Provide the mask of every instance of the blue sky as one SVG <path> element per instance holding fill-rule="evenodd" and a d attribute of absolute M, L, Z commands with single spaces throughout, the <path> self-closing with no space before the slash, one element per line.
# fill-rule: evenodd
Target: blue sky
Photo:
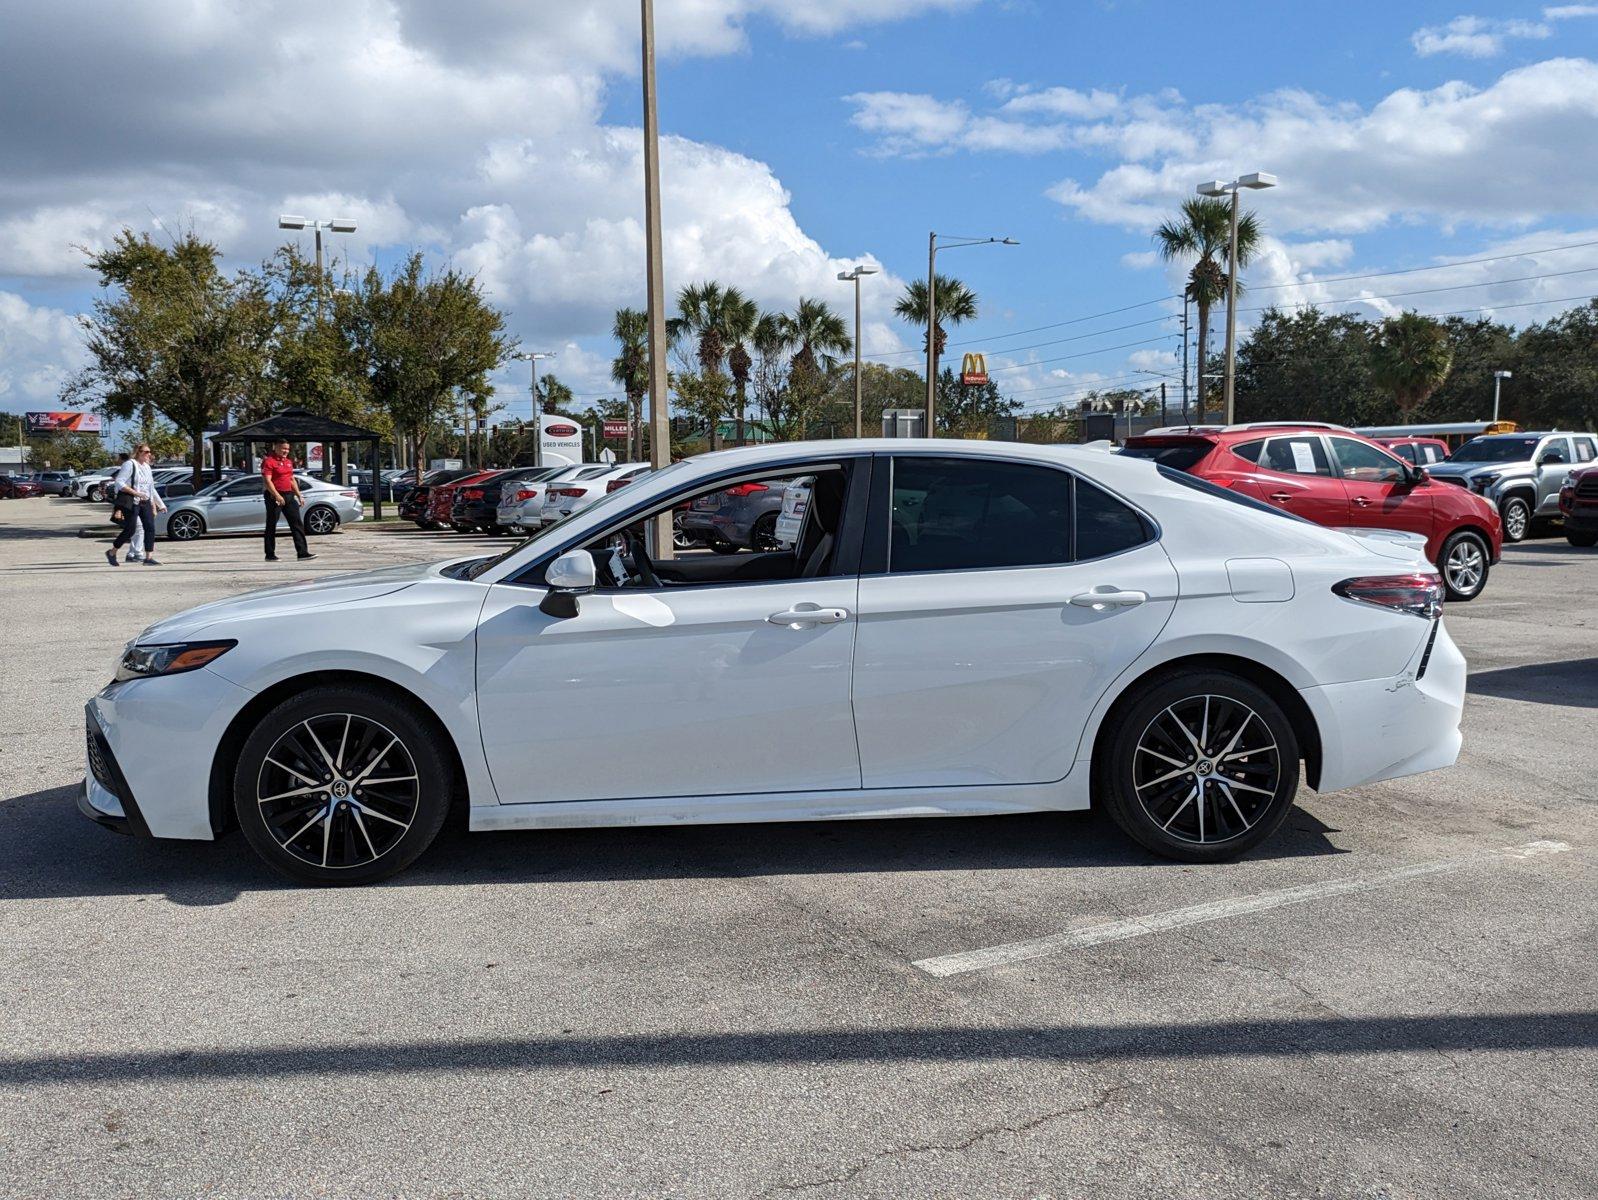
<path fill-rule="evenodd" d="M 983 298 L 982 320 L 955 336 L 985 350 L 1019 397 L 1042 404 L 1142 369 L 1171 370 L 1174 322 L 1115 332 L 1109 328 L 1170 312 L 1160 305 L 1021 338 L 1016 333 L 1172 294 L 1179 272 L 1149 261 L 1150 228 L 1203 178 L 1265 169 L 1282 181 L 1254 203 L 1270 237 L 1249 279 L 1258 302 L 1367 301 L 1337 307 L 1376 316 L 1406 305 L 1437 313 L 1493 305 L 1506 321 L 1542 319 L 1598 285 L 1598 257 L 1598 233 L 1598 5 L 1242 4 L 1212 6 L 1195 32 L 1192 5 L 958 0 L 660 0 L 669 287 L 707 276 L 742 286 L 772 308 L 815 294 L 847 307 L 835 270 L 859 259 L 884 269 L 867 283 L 867 353 L 914 366 L 916 335 L 888 314 L 893 291 L 925 270 L 926 231 L 1015 236 L 1021 247 L 960 249 L 939 259 Z M 86 3 L 25 14 L 0 52 L 0 92 L 27 120 L 0 195 L 0 409 L 44 408 L 80 353 L 72 318 L 91 298 L 76 246 L 100 244 L 120 227 L 192 226 L 244 263 L 271 250 L 278 210 L 357 216 L 362 231 L 344 244 L 353 260 L 387 263 L 414 245 L 477 271 L 528 345 L 557 350 L 556 371 L 585 395 L 606 391 L 609 312 L 642 299 L 635 4 L 620 0 L 561 8 L 469 0 L 445 10 L 421 0 L 360 0 L 330 13 L 308 0 L 279 0 L 250 7 L 141 0 L 118 8 L 116 25 L 85 20 Z M 1483 257 L 1498 261 L 1393 278 L 1322 283 L 1334 277 Z M 1390 293 L 1447 286 L 1456 290 L 1388 300 Z"/>

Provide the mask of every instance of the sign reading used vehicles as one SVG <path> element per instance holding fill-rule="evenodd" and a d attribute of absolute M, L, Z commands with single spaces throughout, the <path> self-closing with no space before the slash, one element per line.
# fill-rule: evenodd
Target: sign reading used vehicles
<path fill-rule="evenodd" d="M 542 414 L 539 423 L 538 466 L 574 465 L 583 461 L 583 432 L 581 426 L 568 417 L 557 414 Z"/>

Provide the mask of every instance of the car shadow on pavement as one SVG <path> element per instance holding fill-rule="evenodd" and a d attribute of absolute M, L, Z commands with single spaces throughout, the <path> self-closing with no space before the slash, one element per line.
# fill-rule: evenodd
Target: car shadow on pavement
<path fill-rule="evenodd" d="M 970 1062 L 1089 1063 L 1210 1060 L 1218 1063 L 1249 1058 L 1323 1059 L 1339 1055 L 1540 1052 L 1598 1048 L 1598 1013 L 1577 1010 L 1527 1013 L 1285 1017 L 1202 1022 L 920 1026 L 860 1029 L 846 1027 L 647 1034 L 352 1041 L 314 1044 L 42 1054 L 0 1059 L 0 1087 L 236 1080 L 381 1074 L 385 1078 L 453 1073 L 804 1065 Z"/>
<path fill-rule="evenodd" d="M 1473 673 L 1467 677 L 1467 692 L 1472 695 L 1482 695 L 1528 702 L 1573 707 L 1598 708 L 1598 656 L 1579 660 L 1522 665 Z"/>
<path fill-rule="evenodd" d="M 577 882 L 926 871 L 1001 871 L 1142 866 L 1176 871 L 1187 868 L 1143 851 L 1097 812 L 959 818 L 683 826 L 469 833 L 462 809 L 453 814 L 435 843 L 419 861 L 379 887 Z M 228 904 L 246 892 L 295 887 L 265 866 L 236 833 L 215 842 L 163 840 L 122 836 L 93 824 L 76 811 L 77 787 L 62 787 L 0 801 L 0 904 L 6 900 L 115 895 L 164 895 L 175 904 L 198 906 Z M 1334 830 L 1297 807 L 1277 833 L 1245 857 L 1275 859 L 1342 854 L 1327 837 Z"/>

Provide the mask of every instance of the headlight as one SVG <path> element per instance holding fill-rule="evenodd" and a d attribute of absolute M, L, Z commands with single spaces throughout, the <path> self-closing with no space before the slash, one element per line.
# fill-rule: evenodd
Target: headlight
<path fill-rule="evenodd" d="M 125 651 L 115 673 L 115 681 L 122 682 L 134 679 L 176 674 L 198 669 L 212 662 L 237 644 L 234 639 L 170 644 L 131 645 Z"/>
<path fill-rule="evenodd" d="M 1484 473 L 1472 477 L 1471 482 L 1473 487 L 1479 490 L 1485 491 L 1495 483 L 1499 477 L 1499 473 Z"/>

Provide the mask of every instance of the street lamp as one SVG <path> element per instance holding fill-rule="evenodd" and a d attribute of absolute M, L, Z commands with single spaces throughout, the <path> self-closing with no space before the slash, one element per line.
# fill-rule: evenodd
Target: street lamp
<path fill-rule="evenodd" d="M 852 271 L 838 273 L 837 280 L 854 283 L 855 313 L 854 362 L 854 435 L 857 439 L 862 437 L 861 321 L 861 304 L 860 279 L 864 276 L 877 273 L 877 269 L 858 264 Z"/>
<path fill-rule="evenodd" d="M 1006 237 L 965 238 L 949 236 L 949 240 L 940 243 L 938 233 L 929 232 L 929 262 L 927 288 L 928 315 L 927 324 L 927 370 L 924 436 L 935 437 L 936 351 L 935 331 L 937 326 L 935 258 L 938 250 L 978 245 L 996 244 L 1013 246 L 1019 244 L 1016 240 Z"/>
<path fill-rule="evenodd" d="M 1234 415 L 1236 286 L 1237 282 L 1237 234 L 1240 190 L 1245 188 L 1258 190 L 1276 186 L 1278 178 L 1268 173 L 1259 172 L 1241 176 L 1232 182 L 1210 181 L 1197 185 L 1198 194 L 1217 198 L 1229 193 L 1231 197 L 1229 243 L 1227 320 L 1224 383 L 1225 424 L 1233 424 Z"/>
<path fill-rule="evenodd" d="M 1505 379 L 1512 378 L 1512 372 L 1508 370 L 1495 370 L 1493 374 L 1495 382 L 1494 393 L 1493 420 L 1496 424 L 1499 420 L 1499 407 L 1501 383 Z"/>
<path fill-rule="evenodd" d="M 529 362 L 531 367 L 531 393 L 533 422 L 535 431 L 534 466 L 541 466 L 541 431 L 539 427 L 541 415 L 539 398 L 537 392 L 537 361 L 544 359 L 552 359 L 556 357 L 555 352 L 531 352 L 517 351 L 512 354 L 512 358 Z"/>
<path fill-rule="evenodd" d="M 323 229 L 339 233 L 352 233 L 356 231 L 356 221 L 348 218 L 335 218 L 328 220 L 314 220 L 298 215 L 279 215 L 278 228 L 288 230 L 303 230 L 309 227 L 314 231 L 318 289 L 317 304 L 319 322 L 322 314 L 324 256 L 323 245 Z"/>

